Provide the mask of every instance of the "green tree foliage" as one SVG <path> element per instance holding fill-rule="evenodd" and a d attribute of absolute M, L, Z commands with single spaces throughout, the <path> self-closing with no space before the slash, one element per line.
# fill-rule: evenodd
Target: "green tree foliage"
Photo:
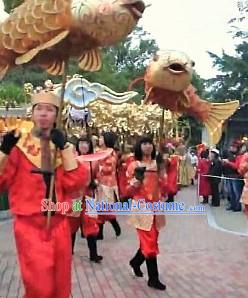
<path fill-rule="evenodd" d="M 212 101 L 224 101 L 232 99 L 236 99 L 240 100 L 241 104 L 248 100 L 247 90 L 248 82 L 248 45 L 247 41 L 248 35 L 248 31 L 246 27 L 248 16 L 248 0 L 240 0 L 236 2 L 239 12 L 234 18 L 232 18 L 229 22 L 231 29 L 230 33 L 232 34 L 234 38 L 238 38 L 238 45 L 236 45 L 236 52 L 235 56 L 228 55 L 223 49 L 222 55 L 219 56 L 211 52 L 208 53 L 213 60 L 213 66 L 218 69 L 221 73 L 214 78 L 209 79 L 206 84 L 209 89 L 208 95 Z M 241 26 L 246 25 L 243 27 Z"/>
<path fill-rule="evenodd" d="M 127 90 L 130 83 L 133 80 L 144 75 L 146 67 L 151 57 L 158 49 L 155 40 L 152 39 L 149 33 L 145 32 L 141 27 L 137 27 L 131 35 L 127 37 L 124 41 L 120 42 L 117 46 L 106 49 L 103 52 L 103 67 L 100 72 L 92 73 L 85 73 L 79 70 L 75 64 L 70 70 L 71 73 L 80 73 L 87 79 L 90 81 L 96 81 L 108 86 L 114 90 L 119 92 Z M 141 85 L 137 90 L 142 96 L 144 92 L 144 89 Z M 140 100 L 141 96 L 137 99 Z"/>
<path fill-rule="evenodd" d="M 20 4 L 24 2 L 24 0 L 3 0 L 5 11 L 8 13 L 12 12 L 10 11 L 12 10 L 16 7 L 20 5 Z"/>
<path fill-rule="evenodd" d="M 210 57 L 213 59 L 213 65 L 222 73 L 215 78 L 208 80 L 207 85 L 212 89 L 209 93 L 210 97 L 218 101 L 223 101 L 233 99 L 237 99 L 241 101 L 241 103 L 244 102 L 245 98 L 243 95 L 248 85 L 248 44 L 245 40 L 242 43 L 236 46 L 236 56 L 231 56 L 227 54 L 223 51 L 222 56 L 219 56 L 213 53 L 209 52 Z"/>
<path fill-rule="evenodd" d="M 0 86 L 0 104 L 3 105 L 7 102 L 12 102 L 18 104 L 24 103 L 26 100 L 26 96 L 25 96 L 23 88 L 20 87 L 14 84 L 10 84 L 5 84 Z"/>
<path fill-rule="evenodd" d="M 240 0 L 236 2 L 238 3 L 237 4 L 239 12 L 238 15 L 233 18 L 229 21 L 229 24 L 231 24 L 231 28 L 232 28 L 231 32 L 235 38 L 248 38 L 248 31 L 246 27 L 242 27 L 240 26 L 246 23 L 247 25 L 248 11 L 248 1 L 246 0 Z"/>
<path fill-rule="evenodd" d="M 158 49 L 156 42 L 152 39 L 150 35 L 141 28 L 137 27 L 132 34 L 116 46 L 107 49 L 103 49 L 102 57 L 103 63 L 102 69 L 98 72 L 84 72 L 78 68 L 77 61 L 74 60 L 70 61 L 69 70 L 69 75 L 72 75 L 76 73 L 80 74 L 91 82 L 99 82 L 106 85 L 114 90 L 118 92 L 126 91 L 131 81 L 136 78 L 144 75 L 145 70 L 147 63 L 151 57 Z M 33 64 L 15 68 L 6 75 L 2 82 L 5 83 L 12 83 L 22 87 L 25 82 L 29 82 L 36 86 L 42 85 L 46 79 L 52 79 L 52 81 L 56 83 L 61 82 L 61 77 L 52 77 L 38 67 Z M 143 92 L 142 85 L 139 90 L 141 96 L 137 98 L 138 102 L 141 99 Z"/>

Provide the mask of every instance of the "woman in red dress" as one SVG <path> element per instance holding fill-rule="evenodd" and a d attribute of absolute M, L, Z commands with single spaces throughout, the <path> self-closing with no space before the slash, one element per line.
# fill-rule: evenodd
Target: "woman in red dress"
<path fill-rule="evenodd" d="M 118 160 L 117 153 L 113 150 L 112 154 L 105 159 L 99 162 L 99 169 L 97 173 L 97 197 L 98 201 L 102 201 L 110 203 L 114 203 L 115 201 L 119 200 L 119 192 L 117 178 L 117 166 Z M 101 215 L 99 212 L 99 218 L 101 222 L 99 226 L 100 230 L 97 239 L 102 240 L 103 238 L 103 227 L 106 221 L 110 222 L 114 230 L 117 238 L 121 233 L 121 229 L 119 224 L 116 219 L 116 216 L 111 214 L 105 215 Z M 99 139 L 99 145 L 101 148 L 101 150 L 105 150 L 109 148 L 115 149 L 116 135 L 112 132 L 104 132 Z"/>
<path fill-rule="evenodd" d="M 178 184 L 179 166 L 180 158 L 178 155 L 174 154 L 175 150 L 174 148 L 170 146 L 168 149 L 169 151 L 169 157 L 166 161 L 167 167 L 167 177 L 166 192 L 168 196 L 167 202 L 174 202 L 174 198 L 178 191 Z"/>
<path fill-rule="evenodd" d="M 201 175 L 208 175 L 211 163 L 211 162 L 208 157 L 209 157 L 209 153 L 207 150 L 200 152 L 200 157 L 197 168 L 197 173 L 199 176 L 199 182 L 198 180 L 199 186 L 199 196 L 203 196 L 203 204 L 207 204 L 208 202 L 208 196 L 212 194 L 211 189 L 210 183 L 209 182 L 209 178 Z"/>

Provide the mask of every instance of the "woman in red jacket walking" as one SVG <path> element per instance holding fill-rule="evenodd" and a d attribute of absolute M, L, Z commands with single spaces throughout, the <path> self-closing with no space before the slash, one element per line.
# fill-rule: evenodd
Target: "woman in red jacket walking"
<path fill-rule="evenodd" d="M 208 177 L 202 176 L 204 175 L 208 175 L 211 163 L 211 162 L 209 159 L 209 153 L 206 149 L 206 151 L 202 151 L 200 154 L 200 158 L 198 163 L 197 172 L 198 176 L 199 174 L 199 182 L 198 180 L 199 186 L 199 196 L 203 196 L 203 204 L 207 204 L 208 202 L 208 196 L 212 194 L 211 189 L 211 188 Z"/>

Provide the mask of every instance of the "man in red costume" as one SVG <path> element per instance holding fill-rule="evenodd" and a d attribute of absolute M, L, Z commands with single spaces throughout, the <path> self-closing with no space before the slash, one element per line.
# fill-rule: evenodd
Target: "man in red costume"
<path fill-rule="evenodd" d="M 166 183 L 166 175 L 163 170 L 159 171 L 159 166 L 155 160 L 156 154 L 156 149 L 150 137 L 143 137 L 137 144 L 135 150 L 135 160 L 129 166 L 127 170 L 127 175 L 129 179 L 129 184 L 127 188 L 127 192 L 134 200 L 134 202 L 143 199 L 148 203 L 158 202 L 161 198 L 161 189 Z M 146 261 L 149 280 L 148 281 L 148 286 L 161 290 L 165 290 L 166 286 L 160 282 L 157 264 L 157 256 L 159 252 L 158 243 L 159 230 L 165 225 L 165 215 L 156 215 L 150 212 L 147 214 L 138 215 L 133 212 L 132 217 L 132 222 L 136 229 L 140 243 L 140 247 L 136 254 L 130 262 L 130 264 L 136 276 L 142 277 L 143 273 L 140 269 L 141 264 Z"/>
<path fill-rule="evenodd" d="M 52 93 L 43 91 L 32 96 L 32 115 L 34 123 L 34 128 L 30 133 L 21 135 L 15 130 L 5 135 L 0 150 L 0 189 L 8 189 L 9 193 L 11 211 L 14 216 L 14 233 L 22 277 L 25 289 L 24 298 L 69 298 L 71 288 L 71 243 L 69 223 L 62 209 L 52 213 L 50 225 L 46 227 L 47 221 L 47 201 L 44 199 L 49 197 L 52 169 L 51 162 L 57 149 L 58 154 L 55 172 L 55 185 L 53 201 L 63 202 L 69 205 L 71 201 L 71 192 L 89 182 L 87 172 L 83 166 L 78 164 L 74 156 L 72 148 L 67 142 L 61 131 L 53 128 L 58 114 L 59 98 Z M 41 174 L 34 174 L 40 169 Z"/>

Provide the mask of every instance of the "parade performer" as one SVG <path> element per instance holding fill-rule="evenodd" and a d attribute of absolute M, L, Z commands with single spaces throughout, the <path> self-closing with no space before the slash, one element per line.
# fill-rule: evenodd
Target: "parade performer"
<path fill-rule="evenodd" d="M 67 143 L 62 131 L 53 128 L 55 123 L 60 102 L 59 98 L 52 93 L 43 91 L 32 96 L 32 116 L 34 123 L 34 128 L 31 133 L 21 135 L 16 131 L 12 131 L 6 134 L 0 147 L 0 190 L 8 189 L 11 209 L 14 219 L 14 232 L 21 273 L 25 289 L 25 298 L 69 298 L 71 289 L 71 248 L 69 223 L 62 209 L 53 212 L 49 228 L 46 226 L 47 220 L 47 202 L 43 199 L 48 198 L 51 179 L 52 168 L 51 163 L 52 157 L 58 147 L 57 165 L 55 169 L 55 187 L 54 194 L 52 199 L 58 202 L 71 203 L 70 193 L 84 184 L 88 183 L 88 176 L 85 167 L 77 162 L 73 154 L 72 147 Z M 34 170 L 43 170 L 43 175 L 35 174 Z"/>
<path fill-rule="evenodd" d="M 165 190 L 165 194 L 166 192 L 168 196 L 167 202 L 174 202 L 174 198 L 178 191 L 178 185 L 179 165 L 180 159 L 179 157 L 176 153 L 175 155 L 175 151 L 174 147 L 169 147 L 169 157 L 166 162 L 167 162 L 167 182 Z"/>
<path fill-rule="evenodd" d="M 158 202 L 161 198 L 160 190 L 166 183 L 166 176 L 164 171 L 159 172 L 157 163 L 155 159 L 156 157 L 156 152 L 155 147 L 150 137 L 142 137 L 136 145 L 135 152 L 135 160 L 129 166 L 127 170 L 127 175 L 129 179 L 129 184 L 127 190 L 127 194 L 135 200 L 143 199 L 147 202 Z M 137 231 L 140 243 L 140 247 L 135 255 L 129 263 L 133 270 L 136 276 L 141 277 L 144 275 L 140 269 L 140 267 L 145 260 L 146 262 L 149 279 L 148 282 L 148 286 L 161 290 L 165 290 L 166 286 L 159 281 L 159 276 L 157 264 L 157 256 L 159 252 L 158 243 L 159 230 L 165 225 L 165 215 L 155 215 L 154 213 L 150 213 L 142 215 L 135 214 L 135 210 L 131 216 L 131 221 L 134 225 Z"/>
<path fill-rule="evenodd" d="M 191 160 L 189 156 L 186 151 L 187 149 L 183 143 L 182 140 L 178 146 L 177 146 L 176 150 L 176 154 L 178 154 L 180 159 L 179 167 L 179 171 L 178 184 L 182 186 L 189 186 L 191 183 L 192 179 L 194 176 L 194 170 L 191 164 Z"/>
<path fill-rule="evenodd" d="M 200 157 L 197 168 L 197 173 L 199 176 L 199 182 L 198 180 L 199 186 L 199 196 L 203 196 L 203 204 L 207 204 L 208 202 L 209 197 L 212 193 L 210 184 L 209 179 L 208 177 L 202 175 L 208 175 L 210 169 L 211 163 L 211 162 L 209 159 L 209 151 L 207 150 L 200 152 Z"/>
<path fill-rule="evenodd" d="M 99 161 L 99 170 L 97 174 L 97 199 L 100 201 L 105 201 L 109 203 L 113 203 L 119 199 L 119 194 L 117 178 L 117 173 L 116 175 L 117 167 L 117 155 L 115 151 L 113 151 L 112 155 L 103 160 Z M 103 239 L 103 228 L 105 221 L 109 221 L 114 229 L 116 237 L 120 236 L 121 232 L 120 226 L 116 219 L 116 216 L 111 214 L 107 215 L 100 215 L 99 213 L 99 218 L 101 222 L 99 226 L 100 230 L 98 235 L 98 239 L 101 240 Z M 104 132 L 99 139 L 99 144 L 102 150 L 105 150 L 109 148 L 115 148 L 116 139 L 116 135 L 112 132 Z"/>
<path fill-rule="evenodd" d="M 90 183 L 85 190 L 83 184 L 82 186 L 81 193 L 83 193 L 82 200 L 82 209 L 81 216 L 70 217 L 71 230 L 72 236 L 72 247 L 74 248 L 76 236 L 76 233 L 80 226 L 82 233 L 86 238 L 89 250 L 89 255 L 90 261 L 98 263 L 104 258 L 102 256 L 98 255 L 97 250 L 97 236 L 99 232 L 99 224 L 98 220 L 97 215 L 88 215 L 86 212 L 86 204 L 85 199 L 94 199 L 95 197 L 96 184 L 95 179 L 98 168 L 98 162 L 87 162 L 88 171 L 90 172 Z M 86 136 L 79 139 L 76 144 L 76 150 L 78 155 L 93 154 L 93 146 L 92 142 L 90 138 Z M 80 197 L 80 192 L 78 196 Z"/>

